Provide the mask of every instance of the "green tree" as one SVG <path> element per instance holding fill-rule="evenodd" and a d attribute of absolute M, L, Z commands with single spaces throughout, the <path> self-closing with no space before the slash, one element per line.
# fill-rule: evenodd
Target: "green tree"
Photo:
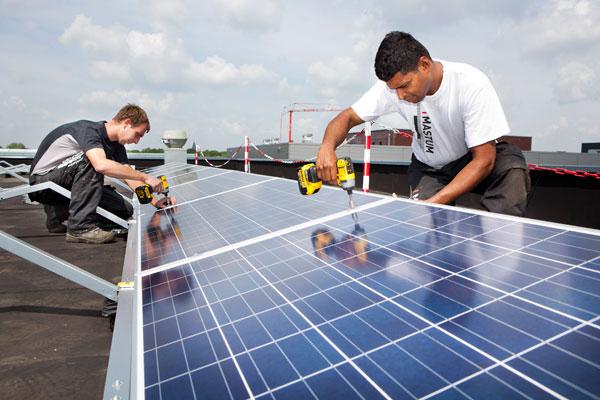
<path fill-rule="evenodd" d="M 8 144 L 6 148 L 9 149 L 27 149 L 27 147 L 22 143 L 18 143 L 15 142 Z"/>
<path fill-rule="evenodd" d="M 203 151 L 206 157 L 223 157 L 227 156 L 227 152 L 226 151 L 210 150 L 205 150 L 207 151 Z"/>
<path fill-rule="evenodd" d="M 228 156 L 226 151 L 222 151 L 206 149 L 207 150 L 202 149 L 202 151 L 206 157 L 224 157 Z M 195 151 L 194 147 L 191 147 L 186 150 L 187 155 L 188 154 L 193 154 L 196 152 Z"/>

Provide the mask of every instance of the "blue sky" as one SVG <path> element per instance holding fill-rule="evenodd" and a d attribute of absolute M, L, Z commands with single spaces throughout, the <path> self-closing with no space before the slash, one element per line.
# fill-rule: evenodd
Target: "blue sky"
<path fill-rule="evenodd" d="M 300 2 L 268 0 L 140 1 L 64 1 L 0 0 L 0 117 L 3 127 L 1 146 L 16 140 L 34 148 L 48 132 L 63 123 L 80 119 L 102 120 L 111 118 L 119 107 L 128 102 L 138 103 L 148 111 L 153 130 L 136 147 L 159 147 L 161 133 L 167 129 L 182 129 L 203 148 L 222 149 L 239 145 L 247 133 L 257 144 L 265 138 L 280 136 L 280 116 L 284 106 L 293 103 L 315 103 L 347 108 L 374 83 L 373 58 L 382 37 L 391 30 L 409 31 L 427 47 L 434 58 L 470 63 L 485 71 L 497 89 L 513 134 L 533 136 L 533 150 L 580 151 L 581 142 L 600 141 L 600 129 L 597 116 L 600 104 L 600 2 L 580 0 L 522 1 L 421 0 Z M 294 138 L 298 141 L 303 133 L 312 133 L 318 142 L 332 113 L 307 113 L 294 115 Z M 383 117 L 384 124 L 401 128 L 408 126 L 399 116 Z"/>

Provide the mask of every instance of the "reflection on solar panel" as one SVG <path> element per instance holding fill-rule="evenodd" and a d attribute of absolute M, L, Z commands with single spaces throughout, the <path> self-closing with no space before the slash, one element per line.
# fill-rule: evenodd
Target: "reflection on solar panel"
<path fill-rule="evenodd" d="M 358 224 L 349 216 L 345 192 L 329 188 L 310 198 L 299 195 L 296 182 L 236 172 L 188 166 L 164 170 L 181 205 L 172 210 L 151 213 L 148 207 L 140 217 L 141 252 L 139 272 L 143 334 L 138 356 L 144 382 L 138 382 L 146 399 L 257 398 L 436 398 L 600 398 L 600 234 L 594 231 L 525 220 L 357 193 Z"/>

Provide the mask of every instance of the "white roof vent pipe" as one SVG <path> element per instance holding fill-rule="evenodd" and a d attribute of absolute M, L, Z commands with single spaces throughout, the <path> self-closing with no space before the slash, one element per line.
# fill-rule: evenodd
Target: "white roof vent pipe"
<path fill-rule="evenodd" d="M 182 148 L 187 141 L 187 133 L 183 130 L 165 130 L 161 140 L 165 144 L 167 148 Z"/>

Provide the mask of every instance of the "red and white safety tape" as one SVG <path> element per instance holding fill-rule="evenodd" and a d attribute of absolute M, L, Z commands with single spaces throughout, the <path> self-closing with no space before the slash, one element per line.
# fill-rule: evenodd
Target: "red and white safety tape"
<path fill-rule="evenodd" d="M 247 142 L 239 146 L 231 156 L 225 163 L 218 165 L 211 163 L 206 157 L 200 148 L 196 145 L 196 152 L 201 154 L 206 163 L 211 166 L 217 168 L 223 167 L 236 157 L 242 146 L 245 146 L 245 165 L 249 160 L 249 156 L 248 145 L 252 147 L 265 158 L 271 161 L 283 164 L 297 164 L 311 162 L 315 161 L 316 157 L 303 160 L 286 160 L 275 158 L 268 154 L 258 147 L 248 138 Z M 535 164 L 531 163 L 527 165 L 530 170 L 537 170 L 553 172 L 559 175 L 568 175 L 580 178 L 592 178 L 600 180 L 600 172 L 591 172 L 580 170 L 571 170 L 563 168 L 556 168 L 542 167 Z M 376 125 L 408 138 L 412 138 L 412 135 L 408 132 L 387 126 L 380 122 L 376 121 L 371 124 Z M 338 149 L 351 141 L 357 136 L 365 134 L 365 129 L 364 129 L 347 138 L 337 147 Z M 370 162 L 370 139 L 368 145 L 365 141 L 365 161 Z M 370 171 L 365 174 L 368 183 Z M 368 191 L 368 184 L 362 189 Z M 197 154 L 196 155 L 196 165 L 197 163 Z M 367 167 L 367 170 L 371 169 Z"/>
<path fill-rule="evenodd" d="M 530 163 L 528 166 L 530 170 L 539 170 L 552 172 L 559 175 L 568 175 L 573 176 L 579 178 L 594 178 L 600 180 L 600 172 L 591 172 L 580 170 L 570 170 L 563 168 L 557 168 L 541 167 L 536 164 Z"/>
<path fill-rule="evenodd" d="M 271 156 L 258 147 L 252 142 L 250 140 L 250 145 L 258 152 L 264 157 L 270 160 L 278 163 L 287 164 L 295 164 L 309 162 L 313 161 L 317 158 L 316 157 L 310 158 L 312 159 L 302 160 L 285 160 L 276 158 Z"/>
<path fill-rule="evenodd" d="M 205 162 L 212 167 L 216 168 L 220 168 L 228 164 L 237 154 L 240 150 L 242 146 L 243 145 L 240 145 L 228 160 L 222 164 L 218 165 L 216 165 L 210 162 L 206 157 L 201 149 L 197 146 L 196 147 L 196 151 L 200 153 Z"/>
<path fill-rule="evenodd" d="M 408 138 L 412 138 L 412 134 L 405 131 L 402 131 L 396 128 L 389 127 L 382 123 L 374 120 L 373 125 L 377 125 L 383 128 L 391 131 L 404 137 Z"/>
<path fill-rule="evenodd" d="M 311 162 L 316 160 L 316 156 L 309 159 L 299 160 L 285 160 L 276 158 L 271 156 L 258 147 L 252 142 L 250 140 L 250 145 L 258 152 L 264 157 L 270 160 L 278 163 L 287 164 L 295 164 Z M 336 149 L 338 149 L 350 142 L 356 137 L 360 135 L 364 134 L 365 130 L 364 129 L 355 133 L 351 136 L 345 139 Z"/>

